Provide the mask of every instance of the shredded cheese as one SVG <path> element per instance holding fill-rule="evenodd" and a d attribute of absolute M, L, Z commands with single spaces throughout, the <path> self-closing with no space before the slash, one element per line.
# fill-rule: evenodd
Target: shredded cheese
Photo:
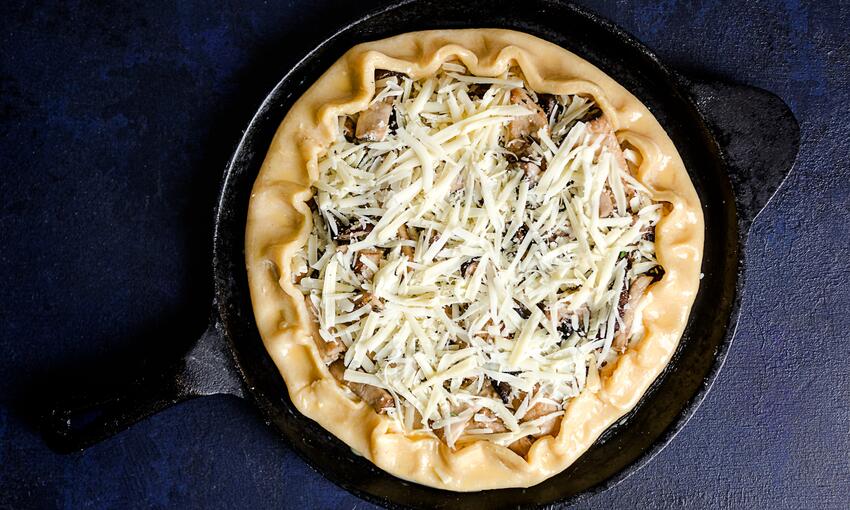
<path fill-rule="evenodd" d="M 517 97 L 543 105 L 545 97 L 527 89 L 522 75 L 513 70 L 497 77 L 472 77 L 461 63 L 449 62 L 436 75 L 416 81 L 398 73 L 379 80 L 371 109 L 392 103 L 392 118 L 383 119 L 385 126 L 369 126 L 363 113 L 340 119 L 338 137 L 318 159 L 319 179 L 314 183 L 313 226 L 302 255 L 293 258 L 294 282 L 314 309 L 322 342 L 344 345 L 344 383 L 366 385 L 389 395 L 393 406 L 380 409 L 397 420 L 405 430 L 433 430 L 451 446 L 465 436 L 507 444 L 544 430 L 561 417 L 565 401 L 599 385 L 598 369 L 616 358 L 643 330 L 637 323 L 629 290 L 637 279 L 662 275 L 654 254 L 654 227 L 663 212 L 648 190 L 617 162 L 641 160 L 631 147 L 624 155 L 605 141 L 612 133 L 600 131 L 599 111 L 586 96 L 548 96 L 547 111 Z M 357 140 L 348 124 L 362 122 L 357 132 L 375 127 L 375 135 Z"/>

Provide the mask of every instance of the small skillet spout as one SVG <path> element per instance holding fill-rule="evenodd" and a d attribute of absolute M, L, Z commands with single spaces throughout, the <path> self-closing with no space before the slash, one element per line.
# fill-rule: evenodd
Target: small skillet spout
<path fill-rule="evenodd" d="M 744 241 L 753 222 L 790 173 L 798 153 L 800 142 L 800 127 L 789 107 L 775 94 L 753 86 L 739 85 L 716 80 L 682 79 L 685 88 L 689 91 L 701 113 L 708 122 L 726 162 L 729 175 L 735 194 L 740 232 Z"/>

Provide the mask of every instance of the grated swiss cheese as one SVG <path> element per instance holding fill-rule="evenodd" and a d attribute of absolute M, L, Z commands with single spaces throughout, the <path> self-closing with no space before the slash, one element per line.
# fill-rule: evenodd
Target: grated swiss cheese
<path fill-rule="evenodd" d="M 566 401 L 598 383 L 598 369 L 613 361 L 628 345 L 618 345 L 618 332 L 632 342 L 641 334 L 638 302 L 628 296 L 634 281 L 663 273 L 654 258 L 654 228 L 663 210 L 631 173 L 641 158 L 634 148 L 621 150 L 592 99 L 580 95 L 548 96 L 526 89 L 523 77 L 516 70 L 497 77 L 472 77 L 460 63 L 451 62 L 434 76 L 417 81 L 395 72 L 379 78 L 370 111 L 391 103 L 393 115 L 379 124 L 357 126 L 358 133 L 373 128 L 368 138 L 355 139 L 352 126 L 365 114 L 340 117 L 338 137 L 318 159 L 319 179 L 314 185 L 313 227 L 302 254 L 293 258 L 293 277 L 314 312 L 322 343 L 342 345 L 345 383 L 371 386 L 391 394 L 392 407 L 382 409 L 406 430 L 432 430 L 453 447 L 463 440 L 486 439 L 509 446 L 526 437 L 556 432 Z M 632 310 L 634 326 L 624 323 L 625 310 Z"/>

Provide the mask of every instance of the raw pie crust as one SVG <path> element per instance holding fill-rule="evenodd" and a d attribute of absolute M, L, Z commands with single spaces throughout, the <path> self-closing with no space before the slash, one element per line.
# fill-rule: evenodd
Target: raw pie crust
<path fill-rule="evenodd" d="M 278 129 L 253 188 L 246 227 L 246 261 L 255 318 L 266 348 L 283 376 L 294 406 L 385 471 L 401 478 L 437 488 L 460 491 L 532 486 L 565 469 L 590 447 L 605 429 L 631 410 L 667 364 L 678 344 L 698 289 L 703 245 L 703 221 L 699 200 L 675 146 L 650 112 L 630 93 L 590 63 L 553 44 L 524 33 L 493 29 L 473 29 L 416 32 L 355 46 L 328 69 L 293 106 Z M 536 441 L 525 459 L 507 448 L 482 439 L 454 451 L 432 434 L 405 434 L 390 417 L 376 413 L 366 402 L 352 400 L 328 371 L 311 336 L 312 325 L 302 295 L 292 284 L 290 259 L 302 248 L 311 229 L 310 186 L 317 177 L 317 158 L 335 136 L 338 116 L 365 110 L 375 92 L 374 69 L 400 71 L 415 80 L 435 74 L 445 61 L 460 60 L 474 76 L 498 76 L 512 66 L 519 66 L 530 90 L 554 94 L 582 94 L 591 96 L 615 129 L 619 139 L 636 147 L 644 158 L 635 177 L 653 192 L 652 199 L 670 204 L 655 230 L 656 257 L 666 274 L 649 288 L 643 313 L 644 338 L 630 344 L 628 350 L 600 371 L 600 387 L 595 393 L 589 389 L 568 401 L 558 437 L 546 436 Z"/>

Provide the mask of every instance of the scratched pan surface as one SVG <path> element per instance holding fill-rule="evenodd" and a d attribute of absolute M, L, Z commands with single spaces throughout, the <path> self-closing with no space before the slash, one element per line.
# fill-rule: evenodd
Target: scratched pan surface
<path fill-rule="evenodd" d="M 48 409 L 43 428 L 49 444 L 61 451 L 79 450 L 127 427 L 134 422 L 184 399 L 225 392 L 252 400 L 299 455 L 327 478 L 364 499 L 390 507 L 465 508 L 541 507 L 570 502 L 615 485 L 652 459 L 672 438 L 694 412 L 716 377 L 734 334 L 743 286 L 743 253 L 748 227 L 790 170 L 798 148 L 799 130 L 791 113 L 777 97 L 758 89 L 721 83 L 689 80 L 665 68 L 646 48 L 608 22 L 568 4 L 539 0 L 527 0 L 519 12 L 514 1 L 404 2 L 370 14 L 345 27 L 318 46 L 286 74 L 256 113 L 226 170 L 216 215 L 213 262 L 216 295 L 210 327 L 186 357 L 171 363 L 161 362 L 127 386 L 106 394 L 99 391 L 83 393 Z M 243 249 L 244 230 L 250 191 L 275 130 L 294 101 L 347 49 L 358 43 L 416 30 L 464 27 L 517 29 L 544 38 L 580 55 L 613 77 L 649 107 L 676 144 L 703 204 L 705 223 L 704 277 L 685 333 L 671 363 L 632 412 L 606 431 L 582 457 L 563 472 L 532 488 L 455 493 L 407 483 L 380 470 L 293 408 L 280 375 L 265 350 L 255 326 L 247 285 Z"/>

